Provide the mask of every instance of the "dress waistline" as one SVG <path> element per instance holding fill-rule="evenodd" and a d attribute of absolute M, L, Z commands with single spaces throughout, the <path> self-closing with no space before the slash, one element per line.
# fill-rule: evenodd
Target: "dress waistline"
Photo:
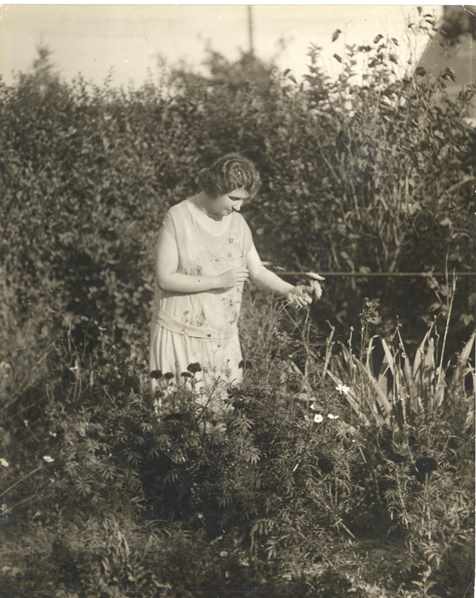
<path fill-rule="evenodd" d="M 225 329 L 213 329 L 208 327 L 192 325 L 175 319 L 167 314 L 161 313 L 156 316 L 155 321 L 158 325 L 172 332 L 178 333 L 187 336 L 209 340 L 226 340 L 234 336 L 238 331 L 237 325 L 233 325 Z"/>

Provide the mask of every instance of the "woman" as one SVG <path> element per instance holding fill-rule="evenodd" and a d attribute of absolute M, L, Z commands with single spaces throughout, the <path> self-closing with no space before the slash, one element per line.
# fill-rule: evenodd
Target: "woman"
<path fill-rule="evenodd" d="M 295 306 L 304 306 L 312 300 L 302 287 L 289 284 L 264 267 L 254 245 L 250 229 L 240 212 L 242 205 L 255 197 L 260 185 L 259 175 L 253 163 L 237 154 L 227 154 L 199 174 L 200 193 L 185 199 L 168 210 L 158 236 L 156 260 L 156 282 L 150 351 L 150 369 L 173 373 L 177 384 L 183 383 L 189 364 L 200 364 L 201 389 L 236 383 L 242 380 L 242 356 L 238 332 L 238 323 L 244 282 L 251 280 L 261 287 L 284 296 Z M 151 386 L 156 387 L 157 383 L 153 377 Z"/>

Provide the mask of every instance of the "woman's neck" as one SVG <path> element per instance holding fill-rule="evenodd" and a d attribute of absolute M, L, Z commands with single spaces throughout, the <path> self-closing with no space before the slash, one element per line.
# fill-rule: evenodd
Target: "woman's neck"
<path fill-rule="evenodd" d="M 195 197 L 195 205 L 210 218 L 217 222 L 221 222 L 223 220 L 223 216 L 215 214 L 210 208 L 211 204 L 212 206 L 213 199 L 209 197 L 206 193 L 202 191 L 197 195 Z"/>

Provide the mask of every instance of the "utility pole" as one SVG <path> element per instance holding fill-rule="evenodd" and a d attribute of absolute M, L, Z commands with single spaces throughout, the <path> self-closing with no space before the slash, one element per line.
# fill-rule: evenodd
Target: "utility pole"
<path fill-rule="evenodd" d="M 248 40 L 249 52 L 250 56 L 254 56 L 254 29 L 252 7 L 251 5 L 247 5 L 247 10 L 248 32 Z"/>

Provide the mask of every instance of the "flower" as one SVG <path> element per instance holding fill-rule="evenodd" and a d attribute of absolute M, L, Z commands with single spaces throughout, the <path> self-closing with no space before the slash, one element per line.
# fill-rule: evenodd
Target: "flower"
<path fill-rule="evenodd" d="M 331 413 L 330 412 L 327 416 L 329 419 L 334 420 L 339 418 L 339 416 L 337 415 L 335 415 Z"/>
<path fill-rule="evenodd" d="M 326 474 L 331 473 L 334 469 L 334 464 L 331 459 L 331 458 L 326 455 L 322 454 L 320 454 L 318 458 L 318 465 L 321 471 Z"/>
<path fill-rule="evenodd" d="M 45 455 L 44 457 L 43 455 L 43 459 L 46 463 L 50 463 L 54 462 L 54 460 L 51 456 L 47 455 Z"/>
<path fill-rule="evenodd" d="M 3 361 L 1 362 L 0 363 L 0 374 L 5 375 L 5 377 L 8 376 L 12 369 L 12 366 L 7 362 Z"/>
<path fill-rule="evenodd" d="M 313 402 L 310 406 L 311 410 L 316 411 L 318 411 L 319 407 L 319 405 L 315 402 Z"/>
<path fill-rule="evenodd" d="M 193 374 L 198 372 L 202 371 L 202 369 L 199 363 L 197 362 L 193 362 L 188 365 L 187 370 Z"/>
<path fill-rule="evenodd" d="M 228 556 L 228 552 L 226 551 L 221 551 L 219 554 L 221 555 L 219 556 L 223 558 Z"/>
<path fill-rule="evenodd" d="M 349 394 L 351 389 L 350 388 L 350 387 L 344 384 L 338 384 L 336 387 L 336 389 L 339 393 L 344 394 Z"/>
<path fill-rule="evenodd" d="M 416 459 L 415 464 L 415 470 L 414 472 L 418 481 L 423 482 L 430 478 L 431 474 L 438 466 L 437 461 L 433 457 L 425 456 L 421 456 Z"/>
<path fill-rule="evenodd" d="M 9 467 L 9 463 L 6 459 L 2 458 L 0 458 L 0 465 L 6 468 L 7 467 Z"/>
<path fill-rule="evenodd" d="M 313 419 L 314 422 L 317 423 L 322 423 L 324 419 L 322 415 L 320 414 L 316 414 Z"/>
<path fill-rule="evenodd" d="M 150 373 L 150 377 L 153 379 L 160 379 L 162 376 L 162 372 L 159 370 L 152 370 Z"/>
<path fill-rule="evenodd" d="M 252 367 L 252 362 L 249 360 L 248 360 L 244 359 L 246 360 L 241 360 L 238 365 L 238 368 L 243 369 L 251 369 Z"/>

